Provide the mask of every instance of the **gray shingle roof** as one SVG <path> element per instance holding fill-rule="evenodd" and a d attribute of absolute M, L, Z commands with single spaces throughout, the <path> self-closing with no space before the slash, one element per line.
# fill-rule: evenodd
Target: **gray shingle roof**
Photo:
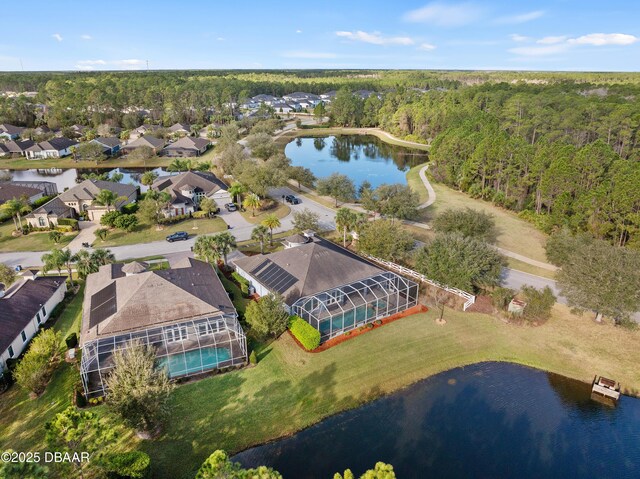
<path fill-rule="evenodd" d="M 383 270 L 353 253 L 330 242 L 316 237 L 313 242 L 267 255 L 257 255 L 233 260 L 234 264 L 255 278 L 259 282 L 271 290 L 281 294 L 287 304 L 291 305 L 301 297 L 314 294 L 370 277 L 382 272 Z"/>
<path fill-rule="evenodd" d="M 62 193 L 58 198 L 65 202 L 73 202 L 79 200 L 94 200 L 101 190 L 109 190 L 115 193 L 119 196 L 124 196 L 128 197 L 133 194 L 134 194 L 137 188 L 135 186 L 131 185 L 108 181 L 88 179 Z"/>
<path fill-rule="evenodd" d="M 122 264 L 107 265 L 100 268 L 98 273 L 91 274 L 87 278 L 83 308 L 82 343 L 103 336 L 110 336 L 121 332 L 141 330 L 151 327 L 222 313 L 235 314 L 235 309 L 215 271 L 209 264 L 190 258 L 185 258 L 169 270 L 148 271 L 128 276 L 124 276 Z"/>
<path fill-rule="evenodd" d="M 20 135 L 25 129 L 24 127 L 20 127 L 13 125 L 5 123 L 6 124 L 0 124 L 0 133 L 5 132 L 12 136 L 15 135 Z"/>
<path fill-rule="evenodd" d="M 122 144 L 121 140 L 115 137 L 98 137 L 91 141 L 97 143 L 109 148 L 113 148 L 117 146 Z"/>
<path fill-rule="evenodd" d="M 174 198 L 178 197 L 184 199 L 180 193 L 181 188 L 188 186 L 195 187 L 203 191 L 207 197 L 220 190 L 226 190 L 226 185 L 219 180 L 216 176 L 210 173 L 188 171 L 177 175 L 159 177 L 152 185 L 152 189 L 159 191 L 168 191 Z"/>
<path fill-rule="evenodd" d="M 44 213 L 48 215 L 59 216 L 64 216 L 68 214 L 71 208 L 64 203 L 59 196 L 51 200 L 43 205 L 37 208 L 27 215 L 27 218 L 33 218 L 36 214 L 40 214 Z"/>
<path fill-rule="evenodd" d="M 33 151 L 38 151 L 51 150 L 60 151 L 79 144 L 78 141 L 69 139 L 64 137 L 55 137 L 47 141 L 41 142 L 30 147 L 28 150 Z"/>
<path fill-rule="evenodd" d="M 124 147 L 127 149 L 134 149 L 143 146 L 147 146 L 156 149 L 163 147 L 166 142 L 162 139 L 151 136 L 143 136 L 129 143 Z"/>
<path fill-rule="evenodd" d="M 67 278 L 60 276 L 47 276 L 45 277 L 38 277 L 32 280 L 25 280 L 22 286 L 10 296 L 0 299 L 0 352 L 4 352 L 20 333 L 29 323 L 35 316 L 38 311 L 53 295 L 64 282 Z"/>
<path fill-rule="evenodd" d="M 193 137 L 183 137 L 165 147 L 165 150 L 178 149 L 191 149 L 199 151 L 206 147 L 210 144 L 209 140 L 203 138 Z"/>
<path fill-rule="evenodd" d="M 14 198 L 19 198 L 25 196 L 28 198 L 42 193 L 41 189 L 27 187 L 13 184 L 10 182 L 0 182 L 0 204 L 5 202 Z"/>

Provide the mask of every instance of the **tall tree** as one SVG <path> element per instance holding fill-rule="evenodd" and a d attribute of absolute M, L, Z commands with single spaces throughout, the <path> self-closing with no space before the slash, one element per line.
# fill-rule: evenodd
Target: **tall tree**
<path fill-rule="evenodd" d="M 353 181 L 345 175 L 337 173 L 333 173 L 328 177 L 319 179 L 317 182 L 317 192 L 321 195 L 325 195 L 334 198 L 336 208 L 338 205 L 338 201 L 347 202 L 355 200 L 356 192 Z"/>
<path fill-rule="evenodd" d="M 194 253 L 199 257 L 204 259 L 206 262 L 215 264 L 221 258 L 221 254 L 212 236 L 201 235 L 197 237 L 193 248 Z"/>
<path fill-rule="evenodd" d="M 45 273 L 53 269 L 58 270 L 59 273 L 64 268 L 66 268 L 70 283 L 73 284 L 72 271 L 73 258 L 74 256 L 68 248 L 64 249 L 55 248 L 49 253 L 42 255 L 41 259 L 43 263 L 43 270 Z"/>
<path fill-rule="evenodd" d="M 211 236 L 214 246 L 222 257 L 224 262 L 224 265 L 227 266 L 227 256 L 236 246 L 236 239 L 231 233 L 227 232 L 223 232 Z"/>
<path fill-rule="evenodd" d="M 255 212 L 261 205 L 261 201 L 258 195 L 253 193 L 249 193 L 245 198 L 242 204 L 245 209 L 250 209 L 252 212 L 252 217 L 255 217 Z"/>
<path fill-rule="evenodd" d="M 269 231 L 267 227 L 263 225 L 258 225 L 253 228 L 251 235 L 251 239 L 260 243 L 261 254 L 264 254 L 264 244 L 269 234 Z"/>
<path fill-rule="evenodd" d="M 0 210 L 12 217 L 16 231 L 22 231 L 22 215 L 30 211 L 31 209 L 27 202 L 25 198 L 21 197 L 22 198 L 15 198 L 8 200 L 0 206 Z"/>
<path fill-rule="evenodd" d="M 355 225 L 357 214 L 349 208 L 343 207 L 337 210 L 335 220 L 337 227 L 343 231 L 343 246 L 346 247 L 346 243 L 347 231 L 352 229 Z"/>
<path fill-rule="evenodd" d="M 390 220 L 377 220 L 364 224 L 360 229 L 358 243 L 358 250 L 362 252 L 382 259 L 396 262 L 402 261 L 407 257 L 414 247 L 415 241 L 407 231 L 400 228 Z"/>
<path fill-rule="evenodd" d="M 279 295 L 273 294 L 269 294 L 261 297 L 258 301 L 251 301 L 246 309 L 245 316 L 247 322 L 255 333 L 259 336 L 264 338 L 268 336 L 277 337 L 281 335 L 286 329 L 288 325 L 289 315 L 284 306 L 284 301 Z"/>
<path fill-rule="evenodd" d="M 273 230 L 281 226 L 281 223 L 278 217 L 274 214 L 270 214 L 265 216 L 261 223 L 261 224 L 269 229 L 270 235 L 270 245 L 273 246 Z"/>

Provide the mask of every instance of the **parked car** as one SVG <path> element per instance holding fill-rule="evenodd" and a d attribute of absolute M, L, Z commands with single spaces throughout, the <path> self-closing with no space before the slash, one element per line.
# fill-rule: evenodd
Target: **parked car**
<path fill-rule="evenodd" d="M 296 196 L 292 195 L 286 195 L 285 197 L 285 201 L 290 204 L 295 205 L 300 204 L 301 201 Z"/>
<path fill-rule="evenodd" d="M 189 234 L 188 233 L 183 231 L 179 231 L 179 232 L 174 233 L 166 237 L 166 240 L 171 243 L 175 241 L 186 240 L 190 239 L 189 238 Z"/>
<path fill-rule="evenodd" d="M 232 212 L 237 211 L 237 207 L 235 203 L 232 202 L 230 203 L 225 204 L 225 209 L 226 207 L 227 211 Z"/>

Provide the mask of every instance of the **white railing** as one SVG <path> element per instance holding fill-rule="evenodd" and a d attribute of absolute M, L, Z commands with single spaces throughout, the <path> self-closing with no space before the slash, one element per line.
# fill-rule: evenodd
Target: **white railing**
<path fill-rule="evenodd" d="M 362 254 L 363 257 L 382 265 L 391 270 L 404 275 L 409 276 L 423 282 L 458 296 L 466 300 L 463 306 L 463 311 L 466 311 L 469 307 L 475 303 L 476 296 L 462 290 L 444 285 L 428 278 L 424 275 L 401 265 L 366 254 Z"/>

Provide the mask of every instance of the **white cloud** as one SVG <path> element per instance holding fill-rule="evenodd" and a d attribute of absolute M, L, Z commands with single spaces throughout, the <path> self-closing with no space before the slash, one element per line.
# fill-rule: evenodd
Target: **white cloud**
<path fill-rule="evenodd" d="M 298 34 L 302 33 L 303 31 L 301 29 L 297 29 L 296 32 Z"/>
<path fill-rule="evenodd" d="M 428 4 L 421 8 L 404 13 L 403 19 L 408 22 L 417 23 L 423 23 L 446 27 L 453 27 L 467 25 L 473 23 L 481 18 L 484 14 L 484 10 L 480 7 L 472 3 L 445 4 L 437 2 L 433 2 Z"/>
<path fill-rule="evenodd" d="M 384 37 L 378 32 L 369 33 L 362 31 L 337 31 L 335 35 L 354 41 L 358 41 L 378 45 L 410 45 L 414 44 L 414 40 L 408 37 L 396 36 L 398 37 Z"/>
<path fill-rule="evenodd" d="M 531 38 L 529 37 L 517 34 L 511 34 L 510 37 L 513 41 L 518 42 L 527 42 L 531 40 Z"/>
<path fill-rule="evenodd" d="M 436 49 L 437 48 L 435 45 L 428 43 L 423 43 L 417 48 L 420 50 L 427 51 L 431 51 Z"/>
<path fill-rule="evenodd" d="M 63 37 L 58 33 L 55 33 L 51 35 L 52 37 L 53 38 L 59 42 L 61 42 L 63 41 Z"/>
<path fill-rule="evenodd" d="M 97 68 L 104 67 L 118 69 L 139 69 L 145 64 L 145 60 L 135 59 L 113 60 L 106 61 L 102 59 L 95 60 L 81 60 L 76 62 L 75 68 L 79 70 L 93 70 Z"/>
<path fill-rule="evenodd" d="M 100 60 L 83 60 L 76 62 L 80 65 L 105 65 L 108 63 L 104 60 L 98 59 Z"/>
<path fill-rule="evenodd" d="M 217 37 L 217 41 L 224 41 L 227 40 L 223 37 Z"/>
<path fill-rule="evenodd" d="M 543 37 L 543 38 L 536 41 L 536 43 L 541 44 L 546 44 L 548 45 L 560 43 L 564 42 L 567 38 L 567 36 L 546 36 L 548 37 Z"/>
<path fill-rule="evenodd" d="M 335 53 L 322 52 L 300 51 L 290 51 L 282 53 L 282 56 L 288 58 L 313 59 L 330 59 L 338 57 Z"/>
<path fill-rule="evenodd" d="M 81 34 L 81 39 L 86 40 L 92 40 L 92 36 L 87 34 L 83 34 L 82 36 Z"/>
<path fill-rule="evenodd" d="M 520 24 L 535 20 L 543 16 L 545 12 L 541 10 L 537 10 L 535 11 L 527 12 L 525 13 L 506 16 L 499 17 L 495 19 L 494 23 L 499 24 Z"/>
<path fill-rule="evenodd" d="M 617 33 L 612 33 L 608 34 L 602 33 L 593 33 L 578 37 L 578 38 L 568 40 L 569 43 L 577 45 L 592 45 L 596 46 L 613 45 L 630 45 L 639 41 L 640 41 L 640 38 L 633 35 Z"/>
<path fill-rule="evenodd" d="M 556 44 L 558 45 L 536 46 L 518 47 L 509 49 L 508 51 L 517 55 L 526 56 L 545 56 L 552 55 L 564 52 L 568 49 L 568 45 L 564 44 Z"/>
<path fill-rule="evenodd" d="M 111 63 L 117 66 L 119 66 L 131 68 L 138 67 L 142 66 L 145 62 L 145 60 L 137 59 L 127 59 L 123 60 L 119 60 L 113 61 Z"/>

